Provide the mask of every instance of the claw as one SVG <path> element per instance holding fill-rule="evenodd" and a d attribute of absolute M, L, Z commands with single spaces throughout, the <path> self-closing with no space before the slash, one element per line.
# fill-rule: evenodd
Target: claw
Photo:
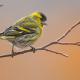
<path fill-rule="evenodd" d="M 12 47 L 11 57 L 13 58 L 15 53 L 14 50 L 14 44 Z"/>
<path fill-rule="evenodd" d="M 15 53 L 12 49 L 11 57 L 13 58 Z"/>
<path fill-rule="evenodd" d="M 33 52 L 34 54 L 36 50 L 34 47 L 30 46 Z"/>

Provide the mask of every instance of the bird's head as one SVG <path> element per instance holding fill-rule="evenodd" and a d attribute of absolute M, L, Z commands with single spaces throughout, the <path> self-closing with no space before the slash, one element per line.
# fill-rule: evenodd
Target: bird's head
<path fill-rule="evenodd" d="M 47 17 L 41 12 L 35 12 L 31 14 L 31 17 L 32 15 L 35 20 L 40 20 L 40 22 L 44 25 L 46 25 L 45 21 L 47 21 Z"/>

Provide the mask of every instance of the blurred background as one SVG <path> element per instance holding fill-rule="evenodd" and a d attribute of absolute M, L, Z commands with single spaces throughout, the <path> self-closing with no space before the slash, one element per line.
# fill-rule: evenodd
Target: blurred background
<path fill-rule="evenodd" d="M 69 46 L 63 45 L 65 46 L 59 45 L 52 45 L 54 46 L 50 46 L 49 49 L 67 54 L 70 57 L 66 58 L 60 55 L 44 51 L 39 51 L 34 54 L 33 53 L 29 53 L 17 56 L 13 58 L 8 57 L 6 58 L 1 58 L 0 61 L 0 79 L 3 80 L 80 80 L 80 47 L 78 46 Z M 44 29 L 43 33 L 41 37 L 34 45 L 35 47 L 39 47 L 44 46 L 44 45 L 53 41 L 55 41 L 59 38 L 69 29 L 80 20 L 80 0 L 0 0 L 0 4 L 2 5 L 2 4 L 4 5 L 0 7 L 0 32 L 2 32 L 7 28 L 12 25 L 20 18 L 28 15 L 32 13 L 32 12 L 39 11 L 43 12 L 47 17 L 48 21 L 47 22 L 48 26 L 44 27 Z M 80 25 L 79 25 L 67 36 L 61 41 L 64 42 L 79 42 L 80 40 L 79 33 L 80 35 Z M 10 53 L 11 49 L 11 45 L 8 41 L 2 40 L 0 40 L 0 55 Z"/>

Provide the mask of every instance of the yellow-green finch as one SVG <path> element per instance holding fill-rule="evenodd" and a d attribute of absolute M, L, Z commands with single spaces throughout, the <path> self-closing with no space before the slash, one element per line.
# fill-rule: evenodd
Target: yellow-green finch
<path fill-rule="evenodd" d="M 14 46 L 16 46 L 20 48 L 31 47 L 34 51 L 35 49 L 36 48 L 32 47 L 32 45 L 40 36 L 42 32 L 43 28 L 43 27 L 46 23 L 45 22 L 47 19 L 45 15 L 41 12 L 35 12 L 31 14 L 31 15 L 24 17 L 19 20 L 14 24 L 8 28 L 2 33 L 0 33 L 0 39 L 4 39 L 7 40 L 13 44 L 12 51 L 12 57 L 14 53 L 14 48 L 13 50 Z"/>

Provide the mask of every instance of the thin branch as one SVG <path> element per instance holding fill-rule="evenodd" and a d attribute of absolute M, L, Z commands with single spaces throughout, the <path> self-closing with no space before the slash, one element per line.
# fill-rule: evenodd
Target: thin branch
<path fill-rule="evenodd" d="M 64 45 L 73 45 L 80 46 L 80 42 L 71 43 L 69 42 L 65 43 L 67 42 L 62 43 L 64 42 L 53 42 L 49 44 L 48 44 L 42 48 L 46 48 L 50 46 L 55 44 Z"/>
<path fill-rule="evenodd" d="M 58 52 L 47 49 L 44 49 L 44 50 L 52 53 L 59 54 L 65 57 L 68 57 L 68 55 Z"/>
<path fill-rule="evenodd" d="M 58 44 L 58 42 L 54 41 L 56 42 L 52 42 L 42 47 L 42 48 L 46 48 L 54 44 Z"/>
<path fill-rule="evenodd" d="M 53 53 L 59 54 L 65 57 L 68 57 L 68 55 L 54 51 L 44 48 L 36 48 L 35 51 L 40 51 L 38 50 L 42 51 L 40 50 L 45 51 L 47 51 Z M 15 56 L 26 53 L 33 52 L 33 50 L 31 49 L 27 50 L 26 50 L 19 52 L 15 52 L 14 56 Z M 0 58 L 7 57 L 12 57 L 12 54 L 8 54 L 0 56 Z"/>
<path fill-rule="evenodd" d="M 80 46 L 80 42 L 71 43 L 67 42 L 68 43 L 64 42 L 64 43 L 58 41 L 60 41 L 66 37 L 74 28 L 80 24 L 80 20 L 78 23 L 73 26 L 60 38 L 56 41 L 50 43 L 40 48 L 36 48 L 35 51 L 44 50 L 42 51 L 47 51 L 52 53 L 59 54 L 63 56 L 68 57 L 68 55 L 58 52 L 47 49 L 49 46 L 55 45 L 59 44 L 57 45 L 73 45 Z M 31 49 L 27 50 L 26 50 L 19 52 L 15 52 L 14 56 L 15 56 L 26 53 L 31 52 L 33 52 L 33 50 Z M 0 58 L 7 57 L 12 57 L 12 54 L 8 54 L 4 55 L 1 55 Z"/>
<path fill-rule="evenodd" d="M 61 45 L 73 45 L 80 46 L 80 42 L 72 43 L 64 43 L 58 42 L 55 42 L 51 43 L 45 46 L 40 48 L 36 48 L 35 51 L 43 50 L 46 51 L 53 53 L 59 54 L 63 56 L 68 57 L 68 55 L 58 52 L 47 49 L 45 49 L 49 47 L 49 46 L 58 44 Z M 15 56 L 26 53 L 31 52 L 33 52 L 32 49 L 28 49 L 30 50 L 26 50 L 19 52 L 15 52 L 14 56 Z M 12 54 L 8 54 L 0 56 L 0 58 L 7 57 L 12 57 Z"/>
<path fill-rule="evenodd" d="M 57 40 L 59 42 L 60 41 L 68 35 L 74 28 L 80 24 L 80 20 L 79 22 L 70 28 L 62 37 Z"/>
<path fill-rule="evenodd" d="M 59 42 L 56 44 L 65 45 L 73 45 L 80 46 L 80 42 L 72 43 L 63 43 Z"/>

